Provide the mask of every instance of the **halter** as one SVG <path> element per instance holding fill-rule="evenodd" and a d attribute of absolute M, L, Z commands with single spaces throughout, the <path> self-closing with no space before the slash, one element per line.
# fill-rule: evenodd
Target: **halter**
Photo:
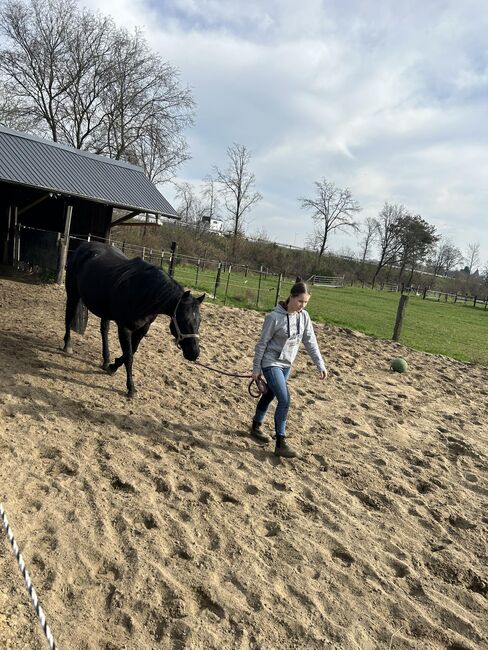
<path fill-rule="evenodd" d="M 176 342 L 177 347 L 180 348 L 180 342 L 185 339 L 190 338 L 194 338 L 199 339 L 199 335 L 191 333 L 185 334 L 182 333 L 178 324 L 176 317 L 176 313 L 181 301 L 183 296 L 181 296 L 177 303 L 171 319 L 174 325 L 175 329 L 177 333 Z"/>

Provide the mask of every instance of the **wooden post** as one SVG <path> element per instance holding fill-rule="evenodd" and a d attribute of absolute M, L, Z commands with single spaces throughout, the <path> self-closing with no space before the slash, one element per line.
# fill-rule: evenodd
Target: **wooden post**
<path fill-rule="evenodd" d="M 223 303 L 225 306 L 226 302 L 230 278 L 232 266 L 233 265 L 229 264 L 227 278 L 225 292 L 224 299 L 224 303 Z"/>
<path fill-rule="evenodd" d="M 260 268 L 258 286 L 258 290 L 257 294 L 256 307 L 259 307 L 259 302 L 261 286 L 262 276 L 263 271 L 263 267 L 261 264 Z"/>
<path fill-rule="evenodd" d="M 62 284 L 63 280 L 63 276 L 66 265 L 69 247 L 69 240 L 73 206 L 68 205 L 66 209 L 65 227 L 63 237 L 60 239 L 59 244 L 58 265 L 56 277 L 56 284 Z"/>
<path fill-rule="evenodd" d="M 424 287 L 422 298 L 424 299 L 426 298 L 427 288 L 428 287 Z"/>
<path fill-rule="evenodd" d="M 16 223 L 14 228 L 13 245 L 13 264 L 14 268 L 19 269 L 20 267 L 20 240 L 21 224 Z M 15 207 L 15 212 L 17 210 Z"/>
<path fill-rule="evenodd" d="M 170 256 L 168 271 L 169 276 L 172 277 L 174 276 L 174 272 L 176 259 L 177 243 L 173 241 L 171 245 L 171 249 Z"/>
<path fill-rule="evenodd" d="M 476 308 L 477 298 L 477 296 L 474 297 L 474 302 L 473 307 Z"/>
<path fill-rule="evenodd" d="M 278 277 L 278 281 L 276 294 L 275 301 L 275 306 L 277 306 L 278 305 L 281 288 L 283 278 L 283 274 L 281 272 Z"/>
<path fill-rule="evenodd" d="M 219 261 L 217 269 L 214 291 L 214 302 L 216 299 L 217 295 L 217 291 L 220 285 L 220 281 L 222 268 L 222 263 L 223 262 Z"/>
<path fill-rule="evenodd" d="M 400 337 L 403 324 L 404 316 L 406 307 L 409 299 L 408 295 L 401 295 L 397 311 L 396 320 L 392 340 L 394 341 L 398 341 Z"/>
<path fill-rule="evenodd" d="M 196 276 L 195 285 L 198 285 L 199 272 L 200 268 L 200 259 L 199 257 L 197 262 L 196 269 Z"/>

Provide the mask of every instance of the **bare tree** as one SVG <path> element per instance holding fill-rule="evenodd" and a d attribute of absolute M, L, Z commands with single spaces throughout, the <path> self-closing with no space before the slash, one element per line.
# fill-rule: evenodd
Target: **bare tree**
<path fill-rule="evenodd" d="M 312 218 L 315 223 L 315 229 L 312 238 L 312 242 L 317 250 L 319 259 L 325 251 L 329 234 L 335 229 L 344 230 L 350 228 L 358 232 L 359 227 L 352 216 L 361 210 L 360 206 L 352 197 L 351 191 L 347 188 L 343 189 L 339 188 L 333 183 L 323 179 L 315 182 L 316 194 L 314 198 L 300 198 L 301 208 L 312 210 Z"/>
<path fill-rule="evenodd" d="M 367 256 L 369 252 L 370 248 L 374 241 L 375 234 L 376 228 L 376 220 L 370 217 L 368 217 L 364 223 L 362 228 L 363 236 L 360 243 L 361 247 L 361 265 L 364 265 Z"/>
<path fill-rule="evenodd" d="M 27 129 L 75 147 L 101 153 L 142 165 L 152 180 L 156 181 L 171 177 L 176 167 L 189 156 L 182 130 L 192 121 L 193 101 L 189 89 L 181 87 L 177 71 L 149 49 L 141 32 L 137 30 L 132 34 L 115 26 L 112 20 L 78 7 L 72 0 L 4 0 L 0 4 L 0 30 L 5 38 L 5 45 L 0 51 L 0 88 L 16 107 L 15 112 L 3 110 L 0 114 L 0 121 L 14 128 Z"/>
<path fill-rule="evenodd" d="M 176 186 L 176 196 L 178 200 L 177 211 L 178 214 L 185 223 L 194 224 L 200 220 L 200 214 L 201 210 L 199 198 L 195 189 L 189 182 L 184 182 Z"/>
<path fill-rule="evenodd" d="M 244 222 L 248 212 L 263 196 L 254 190 L 255 176 L 249 169 L 251 155 L 245 146 L 235 143 L 227 149 L 229 164 L 226 170 L 222 171 L 215 166 L 215 180 L 221 185 L 224 204 L 232 224 L 233 239 L 232 244 L 232 255 L 235 255 L 238 236 L 244 232 Z"/>
<path fill-rule="evenodd" d="M 403 219 L 406 215 L 406 211 L 403 205 L 390 204 L 386 202 L 376 221 L 376 230 L 375 237 L 380 249 L 380 258 L 372 280 L 372 287 L 374 287 L 377 277 L 382 268 L 388 265 L 392 265 L 396 261 L 402 246 L 401 230 L 403 225 Z"/>
<path fill-rule="evenodd" d="M 480 261 L 480 247 L 479 243 L 470 243 L 467 247 L 467 251 L 464 259 L 466 260 L 468 269 L 468 273 L 470 276 L 473 272 L 473 269 L 479 265 Z"/>
<path fill-rule="evenodd" d="M 441 238 L 431 249 L 430 259 L 429 261 L 432 272 L 435 277 L 442 274 L 447 275 L 454 267 L 462 262 L 464 258 L 460 250 L 452 244 L 450 240 L 446 238 Z"/>
<path fill-rule="evenodd" d="M 211 219 L 218 219 L 219 206 L 218 193 L 216 186 L 216 182 L 211 175 L 207 175 L 204 179 L 204 185 L 202 193 L 202 208 L 203 214 Z"/>

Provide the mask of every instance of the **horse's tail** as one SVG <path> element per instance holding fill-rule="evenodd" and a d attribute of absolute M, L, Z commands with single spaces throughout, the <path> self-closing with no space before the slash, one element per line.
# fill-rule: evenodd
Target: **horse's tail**
<path fill-rule="evenodd" d="M 88 320 L 88 310 L 84 303 L 83 303 L 81 299 L 78 302 L 73 319 L 71 326 L 71 329 L 77 333 L 83 335 L 85 332 Z"/>

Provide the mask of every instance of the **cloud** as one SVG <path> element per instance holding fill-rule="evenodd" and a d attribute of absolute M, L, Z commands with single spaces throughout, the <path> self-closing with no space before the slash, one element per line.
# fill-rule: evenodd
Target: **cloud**
<path fill-rule="evenodd" d="M 232 0 L 174 0 L 170 2 L 108 2 L 91 0 L 91 5 L 129 26 L 144 25 L 151 45 L 181 70 L 181 80 L 192 88 L 197 104 L 196 126 L 188 133 L 193 158 L 181 168 L 182 179 L 201 178 L 215 166 L 226 166 L 226 148 L 234 142 L 244 144 L 253 152 L 252 165 L 263 200 L 253 211 L 253 223 L 265 228 L 278 241 L 302 243 L 312 223 L 298 207 L 297 197 L 312 194 L 314 181 L 324 177 L 350 189 L 363 208 L 362 218 L 376 215 L 386 201 L 405 204 L 408 209 L 422 216 L 464 249 L 472 241 L 481 241 L 483 259 L 488 259 L 488 226 L 484 215 L 488 183 L 488 129 L 486 125 L 486 104 L 488 92 L 488 54 L 485 44 L 488 22 L 484 0 L 447 1 L 443 0 L 362 3 L 358 0 L 329 1 L 253 0 L 243 3 Z M 355 244 L 351 238 L 333 235 L 332 248 Z"/>

